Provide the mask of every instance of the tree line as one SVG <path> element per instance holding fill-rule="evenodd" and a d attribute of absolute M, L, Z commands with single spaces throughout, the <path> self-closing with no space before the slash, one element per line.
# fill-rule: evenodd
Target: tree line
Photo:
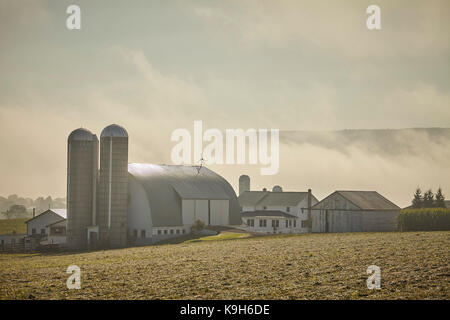
<path fill-rule="evenodd" d="M 422 191 L 419 186 L 414 193 L 414 197 L 412 201 L 412 208 L 416 209 L 419 208 L 446 208 L 445 201 L 445 197 L 442 192 L 442 189 L 439 187 L 435 195 L 431 189 L 430 189 L 423 194 L 422 195 Z"/>

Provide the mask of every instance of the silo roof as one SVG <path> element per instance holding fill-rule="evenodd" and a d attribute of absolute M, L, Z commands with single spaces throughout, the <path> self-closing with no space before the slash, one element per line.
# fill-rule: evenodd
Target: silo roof
<path fill-rule="evenodd" d="M 71 132 L 68 138 L 69 141 L 91 141 L 95 140 L 96 136 L 90 131 L 84 128 L 79 128 Z"/>
<path fill-rule="evenodd" d="M 101 138 L 106 137 L 128 137 L 128 133 L 127 132 L 123 127 L 116 124 L 111 124 L 103 129 L 101 133 Z"/>
<path fill-rule="evenodd" d="M 146 193 L 151 212 L 152 222 L 154 226 L 171 226 L 182 225 L 181 200 L 185 199 L 210 200 L 229 200 L 229 214 L 231 224 L 240 224 L 239 204 L 234 190 L 228 182 L 222 177 L 206 167 L 202 167 L 199 171 L 199 166 L 167 165 L 144 164 L 134 163 L 128 165 L 128 171 L 131 177 L 141 184 Z"/>

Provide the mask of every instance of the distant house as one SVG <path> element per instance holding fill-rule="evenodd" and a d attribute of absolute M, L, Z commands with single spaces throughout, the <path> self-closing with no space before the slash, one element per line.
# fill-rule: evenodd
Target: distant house
<path fill-rule="evenodd" d="M 394 231 L 397 227 L 396 219 L 400 209 L 398 206 L 375 191 L 336 191 L 318 203 L 312 206 L 312 232 L 360 232 L 383 231 Z"/>
<path fill-rule="evenodd" d="M 44 244 L 51 243 L 55 243 L 62 244 L 66 242 L 66 235 L 67 213 L 66 209 L 50 209 L 25 222 L 27 225 L 27 237 L 40 237 Z"/>
<path fill-rule="evenodd" d="M 313 206 L 319 201 L 309 192 L 283 192 L 279 186 L 278 188 L 273 189 L 277 191 L 244 191 L 238 198 L 241 207 L 243 223 L 246 230 L 255 232 L 276 233 L 297 233 L 308 232 L 307 220 L 308 218 L 308 198 Z"/>

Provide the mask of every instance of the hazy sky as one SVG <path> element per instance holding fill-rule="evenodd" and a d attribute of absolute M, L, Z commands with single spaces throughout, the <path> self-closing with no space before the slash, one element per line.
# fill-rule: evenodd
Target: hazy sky
<path fill-rule="evenodd" d="M 193 120 L 203 120 L 204 126 L 218 128 L 278 128 L 284 130 L 327 130 L 373 128 L 450 127 L 450 1 L 363 1 L 279 1 L 234 0 L 220 1 L 110 1 L 34 1 L 0 0 L 0 195 L 17 194 L 34 197 L 40 195 L 65 196 L 67 135 L 75 128 L 83 126 L 99 134 L 102 128 L 111 123 L 122 124 L 130 133 L 130 162 L 170 163 L 170 134 L 176 127 L 192 130 Z M 389 163 L 370 162 L 371 157 L 338 161 L 336 154 L 292 146 L 281 154 L 281 162 L 286 164 L 278 176 L 254 178 L 256 188 L 278 184 L 297 190 L 304 190 L 313 185 L 319 199 L 338 188 L 375 189 L 403 204 L 420 180 L 414 164 L 406 168 L 397 164 L 386 171 L 387 176 L 374 175 L 372 181 L 361 180 L 360 171 L 376 173 Z M 323 171 L 316 160 L 319 156 L 335 166 L 352 164 L 355 172 L 339 178 L 319 176 Z M 370 32 L 366 27 L 366 9 L 371 3 L 381 6 L 382 30 Z M 67 30 L 66 25 L 66 7 L 74 3 L 81 7 L 82 30 Z M 256 176 L 259 167 L 221 166 L 216 170 L 235 185 L 239 174 L 247 171 Z M 439 167 L 426 187 L 447 186 L 450 199 L 449 172 Z M 303 172 L 296 158 L 314 167 Z M 396 166 L 409 181 L 394 175 Z M 401 186 L 401 191 L 393 192 L 395 186 Z"/>

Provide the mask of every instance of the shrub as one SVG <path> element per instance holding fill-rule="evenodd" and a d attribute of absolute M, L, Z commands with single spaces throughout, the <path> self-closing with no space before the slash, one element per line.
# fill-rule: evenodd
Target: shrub
<path fill-rule="evenodd" d="M 409 209 L 401 210 L 398 216 L 398 229 L 401 231 L 443 231 L 450 230 L 450 209 L 436 208 L 423 208 L 419 209 Z"/>
<path fill-rule="evenodd" d="M 191 227 L 191 231 L 194 233 L 197 233 L 203 230 L 205 226 L 205 224 L 202 220 L 198 219 L 197 219 Z"/>

